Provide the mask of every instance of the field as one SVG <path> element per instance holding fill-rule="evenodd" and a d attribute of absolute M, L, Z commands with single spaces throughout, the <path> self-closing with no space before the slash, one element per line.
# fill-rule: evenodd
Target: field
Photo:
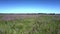
<path fill-rule="evenodd" d="M 25 14 L 21 15 L 17 15 L 16 14 L 14 15 L 15 14 L 11 15 L 6 14 L 8 15 L 0 15 L 0 34 L 60 34 L 60 15 L 39 15 L 41 14 L 37 15 L 39 14 L 33 15 L 25 15 L 27 14 L 23 15 Z"/>

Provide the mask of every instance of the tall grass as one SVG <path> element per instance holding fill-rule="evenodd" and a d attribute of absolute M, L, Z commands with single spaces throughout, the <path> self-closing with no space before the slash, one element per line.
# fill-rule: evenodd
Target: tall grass
<path fill-rule="evenodd" d="M 4 16 L 0 16 L 0 20 L 2 17 Z"/>
<path fill-rule="evenodd" d="M 37 17 L 25 18 L 23 20 L 23 18 L 15 20 L 11 20 L 3 21 L 5 20 L 0 20 L 0 34 L 60 34 L 60 20 L 52 19 L 57 17 L 47 16 L 41 16 Z"/>

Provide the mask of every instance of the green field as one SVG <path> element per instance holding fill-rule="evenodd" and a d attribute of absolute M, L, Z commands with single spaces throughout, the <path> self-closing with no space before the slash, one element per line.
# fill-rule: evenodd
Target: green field
<path fill-rule="evenodd" d="M 34 17 L 24 18 L 13 20 L 0 20 L 0 34 L 60 34 L 60 20 L 58 20 L 58 16 L 52 17 L 54 16 L 37 16 L 39 17 Z M 2 18 L 1 16 L 0 19 Z"/>

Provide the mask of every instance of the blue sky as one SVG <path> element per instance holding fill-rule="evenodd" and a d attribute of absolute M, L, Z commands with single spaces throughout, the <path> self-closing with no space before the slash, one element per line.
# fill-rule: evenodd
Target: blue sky
<path fill-rule="evenodd" d="M 0 13 L 60 13 L 60 0 L 0 0 Z"/>

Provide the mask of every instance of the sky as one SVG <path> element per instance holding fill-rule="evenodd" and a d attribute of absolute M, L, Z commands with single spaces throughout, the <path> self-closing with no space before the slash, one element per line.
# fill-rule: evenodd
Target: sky
<path fill-rule="evenodd" d="M 60 13 L 60 0 L 0 0 L 0 13 Z"/>

